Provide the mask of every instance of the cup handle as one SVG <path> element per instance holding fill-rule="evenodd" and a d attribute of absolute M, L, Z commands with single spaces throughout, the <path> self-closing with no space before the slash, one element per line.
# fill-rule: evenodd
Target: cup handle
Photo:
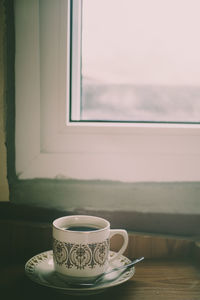
<path fill-rule="evenodd" d="M 110 235 L 109 237 L 111 240 L 112 236 L 113 236 L 117 234 L 122 235 L 124 240 L 123 244 L 121 248 L 115 255 L 108 259 L 110 260 L 107 261 L 111 262 L 118 258 L 121 254 L 123 254 L 127 247 L 128 243 L 128 235 L 126 230 L 120 229 L 110 229 Z"/>

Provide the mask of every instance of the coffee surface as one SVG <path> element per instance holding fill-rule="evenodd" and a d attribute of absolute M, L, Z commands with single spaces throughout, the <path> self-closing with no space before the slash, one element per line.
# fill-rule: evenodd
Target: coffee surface
<path fill-rule="evenodd" d="M 66 227 L 65 230 L 74 231 L 79 231 L 81 232 L 88 231 L 86 232 L 91 231 L 95 231 L 99 229 L 100 229 L 100 228 L 92 226 L 68 226 L 70 227 Z"/>

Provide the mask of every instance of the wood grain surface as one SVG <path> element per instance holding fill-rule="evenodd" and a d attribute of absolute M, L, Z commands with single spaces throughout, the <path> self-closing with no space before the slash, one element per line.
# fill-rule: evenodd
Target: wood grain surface
<path fill-rule="evenodd" d="M 130 280 L 123 284 L 109 289 L 100 294 L 84 297 L 77 297 L 59 294 L 59 293 L 52 289 L 43 287 L 33 283 L 24 275 L 24 265 L 12 265 L 0 269 L 1 299 L 11 300 L 12 299 L 30 299 L 28 300 L 37 299 L 59 300 L 70 299 L 90 299 L 97 300 L 101 299 L 130 300 L 200 300 L 200 270 L 194 262 L 182 260 L 150 259 L 152 260 L 145 260 L 136 266 L 136 273 Z"/>
<path fill-rule="evenodd" d="M 24 262 L 32 256 L 44 251 L 52 249 L 52 226 L 48 223 L 39 223 L 15 220 L 0 220 L 0 230 L 1 242 L 4 246 L 0 248 L 0 256 L 4 258 L 3 262 L 10 261 L 18 261 Z M 127 249 L 124 254 L 126 256 L 131 259 L 142 256 L 146 258 L 181 258 L 183 259 L 192 256 L 199 257 L 199 247 L 197 247 L 199 241 L 190 238 L 165 235 L 139 233 L 129 232 L 129 241 Z M 117 252 L 122 243 L 122 238 L 118 234 L 111 239 L 111 249 Z"/>
<path fill-rule="evenodd" d="M 133 233 L 129 233 L 129 243 L 127 249 L 124 254 L 131 259 L 142 256 L 146 258 L 186 258 L 192 255 L 195 245 L 195 241 L 186 238 L 180 237 L 167 236 L 167 235 L 163 236 L 154 234 L 155 235 L 149 235 L 142 233 L 135 233 L 131 232 Z M 122 239 L 121 236 L 116 236 L 112 241 L 111 245 L 113 250 L 117 251 L 122 243 Z"/>
<path fill-rule="evenodd" d="M 102 294 L 85 297 L 77 297 L 60 294 L 51 289 L 39 286 L 28 279 L 24 273 L 24 264 L 30 257 L 43 251 L 51 249 L 51 241 L 52 229 L 50 224 L 15 220 L 0 220 L 0 234 L 1 238 L 0 257 L 0 299 L 4 300 L 19 299 L 39 299 L 57 300 L 72 299 L 94 299 L 137 300 L 192 300 L 200 300 L 200 245 L 199 240 L 195 240 L 191 238 L 163 235 L 138 233 L 134 232 L 129 233 L 129 245 L 124 255 L 131 259 L 137 257 L 144 256 L 145 260 L 136 266 L 136 273 L 129 281 L 121 285 L 107 290 Z M 121 236 L 115 236 L 111 241 L 111 249 L 117 251 L 120 247 L 122 241 Z"/>

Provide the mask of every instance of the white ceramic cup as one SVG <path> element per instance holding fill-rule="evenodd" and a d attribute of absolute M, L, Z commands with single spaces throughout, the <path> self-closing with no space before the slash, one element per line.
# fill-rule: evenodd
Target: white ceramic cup
<path fill-rule="evenodd" d="M 92 280 L 97 276 L 105 272 L 110 262 L 118 258 L 126 249 L 128 242 L 128 235 L 126 230 L 118 229 L 110 229 L 110 223 L 105 219 L 93 216 L 81 215 L 73 215 L 56 219 L 53 223 L 53 254 L 55 270 L 58 274 L 67 279 L 73 281 L 87 281 Z M 123 236 L 123 244 L 120 250 L 112 257 L 109 256 L 110 244 L 110 239 L 114 234 L 119 234 Z"/>

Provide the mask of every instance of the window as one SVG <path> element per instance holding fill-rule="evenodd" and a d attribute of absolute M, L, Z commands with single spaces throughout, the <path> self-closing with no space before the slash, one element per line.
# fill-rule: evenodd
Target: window
<path fill-rule="evenodd" d="M 71 46 L 70 27 L 70 1 L 64 0 L 32 0 L 28 1 L 22 0 L 15 0 L 16 51 L 16 166 L 17 174 L 20 179 L 33 178 L 64 178 L 87 179 L 116 180 L 128 182 L 145 181 L 200 181 L 200 159 L 199 155 L 200 143 L 200 134 L 199 125 L 193 124 L 149 124 L 81 122 L 70 122 L 69 114 L 70 86 L 70 76 L 77 82 L 76 91 L 78 98 L 80 91 L 80 78 L 77 73 L 70 74 L 70 51 Z M 77 42 L 77 47 L 73 48 L 78 50 L 78 34 L 73 33 L 73 43 Z M 77 108 L 76 117 L 80 111 L 80 106 L 76 104 L 75 111 Z M 76 52 L 77 58 L 76 63 L 79 63 L 80 57 Z M 81 2 L 74 0 L 73 4 Z M 72 70 L 76 70 L 74 64 Z M 69 116 L 66 123 L 66 115 Z"/>
<path fill-rule="evenodd" d="M 198 29 L 200 25 L 198 12 L 200 8 L 199 1 L 194 0 L 190 1 L 142 0 L 86 0 L 78 1 L 74 0 L 71 7 L 72 25 L 72 33 L 71 40 L 72 44 L 71 59 L 72 65 L 71 72 L 72 76 L 71 115 L 71 120 L 76 121 L 114 121 L 151 122 L 200 122 L 200 117 L 200 78 L 199 74 L 200 66 L 200 41 L 198 37 Z"/>

